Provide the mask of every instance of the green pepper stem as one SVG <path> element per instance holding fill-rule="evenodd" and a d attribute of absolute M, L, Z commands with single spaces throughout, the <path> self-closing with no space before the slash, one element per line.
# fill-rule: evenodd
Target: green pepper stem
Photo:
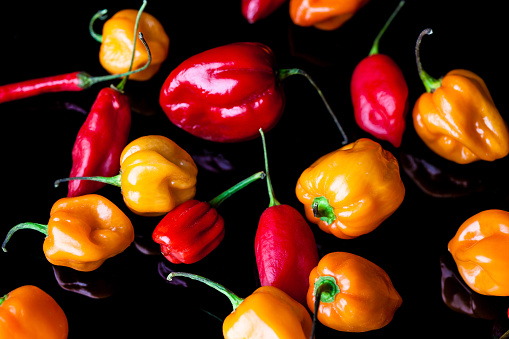
<path fill-rule="evenodd" d="M 274 192 L 273 187 L 271 183 L 269 172 L 268 162 L 268 158 L 267 154 L 265 137 L 262 128 L 260 128 L 259 131 L 261 135 L 263 145 L 263 149 L 265 166 L 266 181 L 267 183 L 269 198 L 270 198 L 269 207 L 275 206 L 280 204 L 276 198 Z"/>
<path fill-rule="evenodd" d="M 217 208 L 222 202 L 235 193 L 253 182 L 259 179 L 264 179 L 266 175 L 263 171 L 261 171 L 254 174 L 233 186 L 213 199 L 209 201 L 209 203 L 212 207 Z"/>
<path fill-rule="evenodd" d="M 89 23 L 89 32 L 90 34 L 97 42 L 102 43 L 102 35 L 99 34 L 94 31 L 93 26 L 96 20 L 99 19 L 104 21 L 107 17 L 107 9 L 103 9 L 103 10 L 98 11 L 91 19 Z"/>
<path fill-rule="evenodd" d="M 342 136 L 343 140 L 342 144 L 344 145 L 348 143 L 348 138 L 342 127 L 320 89 L 309 75 L 304 71 L 300 69 L 281 69 L 276 71 L 276 75 L 280 82 L 289 76 L 296 74 L 305 76 L 312 85 L 317 91 L 324 103 L 333 120 L 340 132 Z"/>
<path fill-rule="evenodd" d="M 8 295 L 7 293 L 6 295 L 5 295 L 2 297 L 0 297 L 0 307 L 6 299 L 7 299 Z"/>
<path fill-rule="evenodd" d="M 327 198 L 322 196 L 314 198 L 311 206 L 313 211 L 314 216 L 325 222 L 330 225 L 336 218 L 334 211 Z"/>
<path fill-rule="evenodd" d="M 179 276 L 188 278 L 199 281 L 215 289 L 223 294 L 227 296 L 232 304 L 234 310 L 245 300 L 239 297 L 231 291 L 223 286 L 211 280 L 201 276 L 193 274 L 182 272 L 172 272 L 167 276 L 167 280 L 170 281 L 175 277 Z"/>
<path fill-rule="evenodd" d="M 509 339 L 509 329 L 507 332 L 502 335 L 499 339 Z"/>
<path fill-rule="evenodd" d="M 387 21 L 380 32 L 378 34 L 374 41 L 373 45 L 369 53 L 369 55 L 371 55 L 378 54 L 379 50 L 379 41 L 382 36 L 401 8 L 404 4 L 406 0 L 401 0 L 399 4 Z"/>
<path fill-rule="evenodd" d="M 12 228 L 11 228 L 2 244 L 2 250 L 7 253 L 6 246 L 7 243 L 15 232 L 21 229 L 31 229 L 36 230 L 42 233 L 47 236 L 47 225 L 35 223 L 27 222 L 26 223 L 22 223 L 17 225 Z"/>
<path fill-rule="evenodd" d="M 121 174 L 119 174 L 113 177 L 104 177 L 100 176 L 90 177 L 75 177 L 65 178 L 59 179 L 54 182 L 54 187 L 58 187 L 61 182 L 65 182 L 73 180 L 87 180 L 105 183 L 119 187 L 121 187 Z"/>
<path fill-rule="evenodd" d="M 436 79 L 432 77 L 422 69 L 422 65 L 420 59 L 420 44 L 424 35 L 430 35 L 433 33 L 432 29 L 428 28 L 421 32 L 417 40 L 415 50 L 416 61 L 417 65 L 418 73 L 428 93 L 433 92 L 441 86 L 441 79 Z"/>
<path fill-rule="evenodd" d="M 320 276 L 317 280 L 314 285 L 314 293 L 315 299 L 314 303 L 313 322 L 312 329 L 310 339 L 313 339 L 315 334 L 317 321 L 317 316 L 319 309 L 320 302 L 328 303 L 333 302 L 335 297 L 340 291 L 339 287 L 336 282 L 334 278 L 329 276 Z"/>

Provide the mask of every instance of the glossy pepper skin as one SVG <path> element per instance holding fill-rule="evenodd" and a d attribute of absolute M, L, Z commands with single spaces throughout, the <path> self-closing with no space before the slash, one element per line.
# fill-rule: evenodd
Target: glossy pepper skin
<path fill-rule="evenodd" d="M 406 125 L 406 117 L 408 110 L 408 87 L 402 71 L 393 59 L 387 55 L 378 53 L 378 41 L 387 27 L 404 3 L 402 1 L 377 37 L 368 56 L 359 62 L 353 72 L 350 87 L 355 119 L 358 125 L 364 130 L 379 139 L 388 141 L 396 147 L 400 147 L 402 138 Z"/>
<path fill-rule="evenodd" d="M 161 246 L 161 252 L 166 259 L 175 264 L 184 263 L 189 264 L 194 263 L 202 259 L 215 249 L 223 240 L 225 232 L 223 217 L 219 214 L 216 208 L 226 199 L 231 195 L 254 181 L 265 177 L 265 173 L 258 172 L 229 189 L 208 202 L 199 201 L 194 199 L 188 200 L 180 204 L 168 213 L 158 224 L 154 230 L 152 236 L 153 240 Z"/>
<path fill-rule="evenodd" d="M 34 224 L 30 227 L 25 227 L 21 224 L 11 229 L 2 246 L 5 252 L 5 245 L 14 232 L 22 228 L 29 228 L 38 230 L 46 235 L 43 245 L 43 249 L 46 259 L 53 265 L 69 267 L 78 271 L 88 272 L 97 269 L 108 259 L 124 251 L 134 240 L 134 231 L 131 221 L 116 205 L 106 198 L 96 194 L 89 194 L 77 197 L 70 197 L 59 199 L 53 206 L 50 212 L 50 219 L 47 225 Z"/>
<path fill-rule="evenodd" d="M 67 318 L 63 310 L 51 296 L 38 287 L 31 285 L 25 285 L 15 289 L 4 296 L 0 298 L 0 338 L 11 339 L 64 339 L 68 338 L 69 327 Z"/>
<path fill-rule="evenodd" d="M 223 323 L 223 335 L 225 339 L 264 338 L 297 339 L 309 339 L 312 331 L 312 321 L 310 315 L 303 305 L 294 300 L 289 296 L 278 288 L 270 286 L 263 286 L 257 289 L 245 299 L 239 297 L 229 290 L 224 287 L 205 278 L 191 274 L 180 272 L 172 272 L 167 276 L 170 281 L 175 277 L 184 276 L 202 282 L 224 294 L 230 299 L 234 310 L 225 319 Z"/>
<path fill-rule="evenodd" d="M 466 164 L 481 160 L 492 161 L 505 157 L 509 152 L 509 131 L 505 122 L 495 105 L 486 84 L 479 76 L 468 70 L 458 69 L 450 71 L 442 78 L 437 80 L 432 78 L 422 70 L 418 59 L 419 73 L 427 91 L 421 95 L 416 102 L 412 113 L 415 130 L 424 143 L 437 154 L 446 159 L 461 164 Z M 431 34 L 431 30 L 424 30 L 418 38 L 416 51 L 424 34 Z"/>
<path fill-rule="evenodd" d="M 507 245 L 509 241 L 509 212 L 501 210 L 493 209 L 480 212 L 467 219 L 460 227 L 455 235 L 450 241 L 448 245 L 448 249 L 455 261 L 461 276 L 467 285 L 474 291 L 480 294 L 492 296 L 509 296 L 509 253 L 507 250 Z"/>
<path fill-rule="evenodd" d="M 318 309 L 317 318 L 323 325 L 339 331 L 348 332 L 364 332 L 379 329 L 391 322 L 396 311 L 402 305 L 402 298 L 396 290 L 386 272 L 381 268 L 365 258 L 346 252 L 333 252 L 323 256 L 318 265 L 309 275 L 309 289 L 307 297 L 307 305 L 310 310 L 315 310 L 315 298 L 319 292 L 321 297 Z"/>
<path fill-rule="evenodd" d="M 273 286 L 279 288 L 301 304 L 305 305 L 308 286 L 308 278 L 311 271 L 318 263 L 319 259 L 317 246 L 313 232 L 303 216 L 292 206 L 280 203 L 275 197 L 269 174 L 267 154 L 264 134 L 261 130 L 264 149 L 266 179 L 270 200 L 269 207 L 265 209 L 260 217 L 255 237 L 255 257 L 261 286 Z"/>
<path fill-rule="evenodd" d="M 354 16 L 357 12 L 359 10 L 369 2 L 369 0 L 344 0 L 340 1 L 336 0 L 290 0 L 290 7 L 289 11 L 291 19 L 295 25 L 306 27 L 312 26 L 318 29 L 325 30 L 334 30 L 340 27 Z"/>
<path fill-rule="evenodd" d="M 242 14 L 247 21 L 252 24 L 270 15 L 271 14 L 284 4 L 288 0 L 241 0 L 241 10 Z"/>
<path fill-rule="evenodd" d="M 110 73 L 115 74 L 127 72 L 130 69 L 133 46 L 133 39 L 138 32 L 142 32 L 150 48 L 152 56 L 152 60 L 148 68 L 138 73 L 133 74 L 130 79 L 141 81 L 145 81 L 151 79 L 159 70 L 162 64 L 166 59 L 168 55 L 169 45 L 169 38 L 162 25 L 157 18 L 150 14 L 145 12 L 141 13 L 138 29 L 135 35 L 134 31 L 139 10 L 125 9 L 118 12 L 105 22 L 102 31 L 102 35 L 96 38 L 101 44 L 99 55 L 100 64 Z M 135 47 L 136 52 L 131 69 L 135 70 L 140 68 L 147 63 L 149 57 L 146 50 L 138 44 Z M 100 12 L 97 17 L 106 13 Z"/>
<path fill-rule="evenodd" d="M 72 158 L 73 162 L 70 177 L 97 176 L 112 176 L 118 174 L 120 169 L 119 158 L 128 140 L 131 124 L 131 111 L 128 97 L 118 90 L 108 87 L 100 91 L 84 123 L 79 130 L 72 152 Z M 80 180 L 73 180 L 68 182 L 68 198 L 95 192 L 107 184 L 99 182 Z"/>
<path fill-rule="evenodd" d="M 321 157 L 302 173 L 298 180 L 296 188 L 296 194 L 299 201 L 304 204 L 305 213 L 308 220 L 317 225 L 324 231 L 343 239 L 351 239 L 370 232 L 377 228 L 383 221 L 393 214 L 403 201 L 405 193 L 405 188 L 400 177 L 399 165 L 396 159 L 389 151 L 385 150 L 376 142 L 366 138 L 362 138 L 354 142 Z"/>

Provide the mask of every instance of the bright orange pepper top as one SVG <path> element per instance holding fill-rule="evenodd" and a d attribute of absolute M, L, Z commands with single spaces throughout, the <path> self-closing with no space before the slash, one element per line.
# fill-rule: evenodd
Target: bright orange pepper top
<path fill-rule="evenodd" d="M 0 338 L 5 339 L 67 339 L 69 330 L 67 318 L 63 310 L 52 297 L 38 287 L 30 285 L 26 285 L 15 289 L 0 299 Z"/>
<path fill-rule="evenodd" d="M 363 138 L 321 157 L 302 173 L 297 183 L 296 194 L 299 201 L 304 204 L 305 213 L 308 220 L 317 225 L 324 231 L 343 239 L 351 239 L 370 232 L 374 230 L 398 208 L 402 202 L 405 194 L 405 188 L 401 179 L 397 160 L 391 153 L 385 150 L 377 142 Z"/>
<path fill-rule="evenodd" d="M 105 22 L 103 27 L 102 42 L 100 49 L 99 57 L 101 65 L 111 74 L 119 74 L 127 72 L 131 63 L 133 43 L 134 39 L 139 39 L 134 35 L 134 31 L 138 10 L 126 9 L 118 12 Z M 129 79 L 144 81 L 153 77 L 156 72 L 160 69 L 161 65 L 167 58 L 169 46 L 169 38 L 160 22 L 155 17 L 148 13 L 142 12 L 139 23 L 138 32 L 142 33 L 150 49 L 152 59 L 150 65 L 144 70 L 130 75 Z M 133 62 L 132 70 L 138 69 L 144 66 L 148 61 L 148 54 L 143 44 L 137 40 L 135 48 L 136 50 Z"/>
<path fill-rule="evenodd" d="M 103 264 L 105 260 L 122 252 L 134 241 L 134 230 L 130 220 L 116 205 L 109 200 L 99 195 L 92 194 L 76 197 L 62 198 L 55 203 L 51 210 L 47 230 L 47 236 L 43 244 L 43 250 L 48 261 L 54 265 L 69 267 L 79 271 L 93 271 Z"/>
<path fill-rule="evenodd" d="M 461 225 L 456 234 L 449 242 L 448 248 L 456 263 L 460 274 L 465 282 L 471 289 L 480 294 L 494 296 L 509 296 L 509 212 L 494 209 L 492 210 L 486 210 L 476 214 L 468 219 Z"/>
<path fill-rule="evenodd" d="M 121 188 L 125 203 L 136 214 L 147 216 L 155 216 L 165 214 L 181 203 L 193 198 L 196 192 L 197 173 L 198 169 L 192 157 L 183 149 L 167 137 L 156 135 L 151 135 L 138 138 L 127 145 L 120 156 L 121 170 Z"/>
<path fill-rule="evenodd" d="M 314 311 L 316 288 L 324 277 L 335 286 L 335 292 L 330 294 L 330 300 L 325 301 L 321 298 L 317 315 L 317 319 L 326 326 L 339 331 L 350 332 L 362 332 L 379 329 L 387 325 L 393 318 L 395 312 L 402 305 L 402 298 L 396 290 L 386 272 L 380 267 L 368 260 L 359 256 L 344 252 L 334 252 L 326 255 L 321 259 L 317 267 L 311 271 L 309 278 L 309 288 L 307 298 L 308 308 Z"/>
<path fill-rule="evenodd" d="M 509 152 L 509 132 L 505 122 L 496 107 L 484 81 L 477 75 L 467 70 L 451 70 L 441 81 L 440 86 L 432 91 L 423 93 L 416 102 L 413 111 L 413 121 L 416 132 L 428 147 L 442 157 L 460 164 L 465 164 L 480 160 L 491 161 L 505 157 Z"/>
<path fill-rule="evenodd" d="M 295 25 L 307 27 L 312 26 L 322 30 L 333 30 L 338 28 L 351 18 L 352 18 L 357 11 L 369 2 L 369 0 L 290 0 L 290 16 Z"/>

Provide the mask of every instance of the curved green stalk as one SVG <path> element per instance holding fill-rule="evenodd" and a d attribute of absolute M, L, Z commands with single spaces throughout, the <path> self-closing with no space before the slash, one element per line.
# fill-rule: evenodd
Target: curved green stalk
<path fill-rule="evenodd" d="M 121 174 L 119 174 L 113 177 L 104 177 L 100 176 L 90 177 L 74 177 L 59 179 L 54 182 L 54 187 L 58 187 L 61 182 L 65 182 L 73 180 L 87 180 L 105 183 L 119 187 L 121 187 Z"/>
<path fill-rule="evenodd" d="M 47 225 L 35 223 L 27 222 L 26 223 L 22 223 L 17 225 L 10 229 L 3 243 L 2 244 L 2 250 L 7 253 L 6 246 L 7 243 L 15 232 L 22 229 L 31 229 L 36 230 L 42 233 L 47 236 Z"/>
<path fill-rule="evenodd" d="M 265 172 L 261 171 L 254 174 L 233 186 L 213 199 L 209 201 L 209 203 L 212 207 L 217 208 L 222 202 L 235 193 L 253 182 L 259 179 L 263 179 L 266 177 Z"/>
<path fill-rule="evenodd" d="M 427 92 L 429 93 L 434 91 L 441 86 L 441 79 L 436 79 L 432 77 L 422 69 L 422 65 L 420 59 L 420 44 L 424 35 L 430 35 L 433 33 L 432 29 L 428 28 L 421 32 L 417 40 L 415 50 L 416 61 L 419 75 L 425 87 Z"/>
<path fill-rule="evenodd" d="M 266 147 L 265 137 L 262 128 L 260 128 L 259 131 L 260 132 L 263 144 L 264 159 L 265 165 L 265 171 L 268 190 L 269 198 L 270 198 L 269 207 L 275 206 L 280 204 L 276 198 L 275 197 L 274 191 L 271 182 L 269 172 L 268 163 L 268 159 Z"/>
<path fill-rule="evenodd" d="M 378 34 L 374 41 L 373 45 L 369 53 L 369 55 L 371 55 L 378 54 L 379 48 L 379 41 L 382 36 L 401 8 L 404 4 L 406 0 L 401 0 L 398 6 L 389 18 L 385 24 L 382 29 Z"/>

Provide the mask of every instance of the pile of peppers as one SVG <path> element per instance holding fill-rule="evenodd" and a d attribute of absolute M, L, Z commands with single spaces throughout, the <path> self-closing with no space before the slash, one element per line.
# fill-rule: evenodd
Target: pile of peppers
<path fill-rule="evenodd" d="M 25 229 L 37 230 L 44 235 L 42 251 L 58 278 L 61 267 L 87 273 L 97 270 L 108 260 L 127 252 L 134 240 L 137 230 L 130 217 L 161 217 L 151 233 L 151 239 L 160 249 L 159 255 L 173 265 L 186 264 L 191 268 L 210 254 L 225 240 L 225 220 L 217 210 L 218 206 L 239 190 L 260 179 L 266 180 L 269 203 L 260 216 L 254 238 L 245 240 L 256 261 L 258 288 L 245 298 L 241 298 L 222 285 L 194 273 L 172 272 L 167 277 L 168 282 L 179 276 L 201 282 L 226 295 L 234 309 L 222 322 L 223 338 L 281 338 L 314 339 L 318 324 L 340 332 L 363 332 L 379 330 L 397 318 L 397 311 L 403 304 L 403 298 L 384 269 L 358 254 L 341 251 L 321 253 L 315 237 L 321 231 L 338 241 L 350 241 L 376 231 L 403 205 L 406 189 L 400 174 L 400 164 L 388 147 L 397 149 L 405 142 L 404 133 L 415 133 L 429 149 L 446 160 L 462 165 L 480 161 L 493 162 L 509 155 L 509 130 L 481 77 L 469 70 L 455 69 L 438 79 L 433 78 L 422 69 L 419 53 L 421 38 L 432 33 L 431 29 L 423 30 L 417 40 L 415 51 L 418 74 L 426 90 L 416 101 L 412 111 L 413 130 L 406 130 L 406 116 L 409 110 L 409 89 L 404 74 L 394 60 L 378 51 L 378 41 L 403 5 L 402 0 L 376 38 L 369 55 L 357 64 L 350 80 L 352 115 L 361 129 L 380 141 L 365 136 L 350 141 L 319 88 L 307 73 L 299 69 L 280 69 L 276 67 L 276 55 L 269 46 L 259 42 L 235 42 L 216 47 L 191 56 L 170 70 L 158 93 L 160 110 L 172 124 L 188 133 L 193 138 L 220 143 L 241 143 L 261 136 L 265 167 L 207 202 L 195 199 L 199 186 L 198 166 L 188 151 L 166 135 L 145 135 L 131 140 L 131 102 L 123 90 L 127 80 L 150 81 L 163 67 L 169 52 L 169 38 L 162 23 L 154 16 L 144 12 L 146 0 L 139 10 L 123 9 L 104 23 L 101 35 L 93 30 L 96 20 L 105 20 L 106 10 L 96 12 L 89 24 L 90 35 L 100 43 L 99 63 L 111 75 L 97 78 L 79 72 L 0 86 L 0 103 L 21 99 L 48 92 L 81 91 L 96 83 L 121 78 L 121 84 L 101 89 L 77 135 L 72 151 L 72 166 L 69 177 L 56 180 L 54 184 L 68 183 L 67 196 L 57 200 L 51 208 L 47 224 L 25 222 L 11 227 L 1 247 L 7 253 L 7 244 L 15 232 Z M 304 75 L 317 91 L 337 127 L 340 146 L 325 154 L 315 153 L 316 160 L 301 170 L 292 192 L 301 206 L 282 204 L 276 199 L 269 171 L 265 132 L 271 131 L 282 117 L 286 99 L 281 81 L 294 74 Z M 509 212 L 493 208 L 476 213 L 461 224 L 447 248 L 463 282 L 478 296 L 509 297 Z M 69 331 L 67 316 L 56 300 L 37 286 L 23 285 L 0 298 L 0 338 L 67 339 Z M 288 11 L 294 25 L 328 31 L 339 29 L 368 4 L 369 0 L 329 1 L 288 0 Z M 241 0 L 241 15 L 252 25 L 286 5 L 286 0 Z M 107 183 L 118 187 L 128 213 L 100 193 Z M 451 307 L 473 314 L 456 301 Z M 135 44 L 138 36 L 143 46 Z M 443 294 L 444 302 L 452 299 Z"/>

